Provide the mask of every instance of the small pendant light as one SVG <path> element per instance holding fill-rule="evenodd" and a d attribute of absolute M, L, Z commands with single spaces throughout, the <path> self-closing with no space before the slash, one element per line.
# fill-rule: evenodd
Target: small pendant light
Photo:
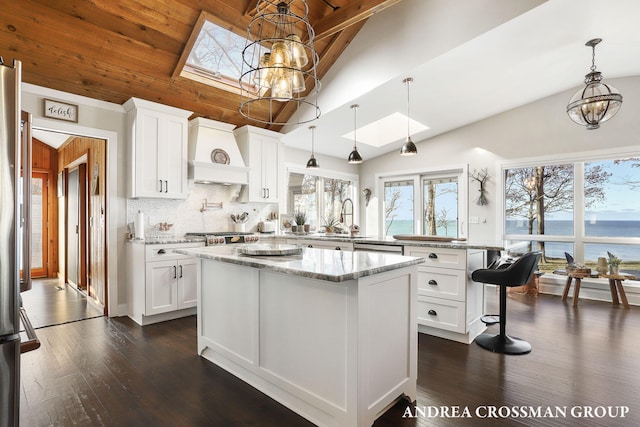
<path fill-rule="evenodd" d="M 400 152 L 401 156 L 411 156 L 417 154 L 417 148 L 411 139 L 410 132 L 410 113 L 409 90 L 409 86 L 413 79 L 414 78 L 408 77 L 403 80 L 407 88 L 407 137 L 405 142 L 401 148 Z"/>
<path fill-rule="evenodd" d="M 359 107 L 358 103 L 350 106 L 354 113 L 354 146 L 353 150 L 349 155 L 348 159 L 348 163 L 353 164 L 362 164 L 363 160 L 359 153 L 357 149 L 357 144 L 356 131 L 357 127 L 356 122 L 356 112 Z"/>
<path fill-rule="evenodd" d="M 311 131 L 312 139 L 311 137 L 312 145 L 311 156 L 306 165 L 306 168 L 319 168 L 319 164 L 314 156 L 314 132 L 315 126 L 308 126 Z"/>

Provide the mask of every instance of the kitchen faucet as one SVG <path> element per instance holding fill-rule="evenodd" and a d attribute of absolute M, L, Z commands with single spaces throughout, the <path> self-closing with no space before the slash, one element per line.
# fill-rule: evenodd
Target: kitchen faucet
<path fill-rule="evenodd" d="M 340 218 L 340 222 L 345 223 L 345 225 L 347 225 L 345 222 L 345 217 L 347 216 L 351 216 L 351 226 L 349 226 L 349 231 L 351 236 L 355 235 L 356 231 L 354 215 L 353 203 L 351 199 L 347 198 L 342 202 Z M 346 205 L 348 201 L 351 205 L 351 210 L 349 214 L 346 210 Z"/>

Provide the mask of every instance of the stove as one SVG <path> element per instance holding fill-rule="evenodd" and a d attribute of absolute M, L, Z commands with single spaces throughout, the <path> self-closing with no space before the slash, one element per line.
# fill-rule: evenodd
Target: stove
<path fill-rule="evenodd" d="M 250 232 L 191 232 L 184 235 L 187 236 L 191 236 L 204 237 L 205 239 L 206 246 L 211 246 L 227 244 L 248 243 L 257 243 L 259 240 L 259 236 Z"/>

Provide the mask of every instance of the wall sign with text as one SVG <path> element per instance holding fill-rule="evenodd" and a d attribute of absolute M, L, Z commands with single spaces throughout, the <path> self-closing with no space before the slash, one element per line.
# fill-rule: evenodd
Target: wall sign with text
<path fill-rule="evenodd" d="M 78 107 L 79 106 L 49 99 L 44 99 L 44 116 L 51 118 L 68 121 L 78 123 Z"/>

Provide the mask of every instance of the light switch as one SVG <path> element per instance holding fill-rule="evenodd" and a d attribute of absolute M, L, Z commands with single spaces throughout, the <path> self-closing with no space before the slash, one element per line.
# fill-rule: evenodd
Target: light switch
<path fill-rule="evenodd" d="M 469 217 L 469 223 L 472 224 L 479 224 L 479 218 L 476 216 L 471 216 L 473 217 Z"/>

